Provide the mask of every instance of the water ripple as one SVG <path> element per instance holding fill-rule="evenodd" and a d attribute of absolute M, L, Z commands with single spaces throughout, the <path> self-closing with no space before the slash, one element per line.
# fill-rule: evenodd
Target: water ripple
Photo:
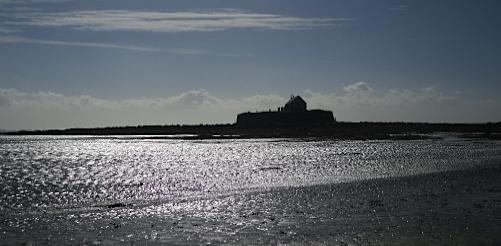
<path fill-rule="evenodd" d="M 234 193 L 285 186 L 301 186 L 389 176 L 400 176 L 464 168 L 476 165 L 485 165 L 498 161 L 501 156 L 501 143 L 493 141 L 436 140 L 402 141 L 315 141 L 263 139 L 255 140 L 189 140 L 149 139 L 126 137 L 54 137 L 42 136 L 8 137 L 3 135 L 0 139 L 0 211 L 24 209 L 43 210 L 49 207 L 71 208 L 83 206 L 105 206 L 111 204 L 136 204 L 175 200 L 201 196 L 218 196 Z"/>

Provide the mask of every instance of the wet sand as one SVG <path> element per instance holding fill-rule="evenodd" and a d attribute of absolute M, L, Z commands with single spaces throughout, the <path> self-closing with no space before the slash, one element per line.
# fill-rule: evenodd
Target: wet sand
<path fill-rule="evenodd" d="M 397 178 L 388 178 L 339 184 L 304 187 L 287 187 L 265 191 L 208 198 L 197 198 L 154 204 L 101 205 L 93 207 L 43 211 L 30 213 L 18 213 L 2 211 L 0 244 L 52 245 L 57 244 L 97 244 L 104 245 L 129 244 L 155 245 L 232 244 L 350 245 L 501 245 L 501 165 L 456 171 Z"/>

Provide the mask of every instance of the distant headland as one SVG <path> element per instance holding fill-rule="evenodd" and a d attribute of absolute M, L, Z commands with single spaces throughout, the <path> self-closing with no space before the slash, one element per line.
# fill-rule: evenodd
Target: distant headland
<path fill-rule="evenodd" d="M 431 133 L 454 133 L 458 136 L 463 137 L 494 139 L 501 139 L 501 122 L 493 123 L 418 123 L 396 122 L 338 122 L 332 112 L 318 109 L 312 110 L 307 110 L 307 103 L 299 96 L 291 96 L 290 100 L 282 107 L 278 107 L 276 111 L 271 110 L 253 113 L 249 112 L 238 114 L 236 122 L 232 124 L 194 125 L 149 125 L 114 127 L 92 128 L 73 128 L 61 130 L 27 130 L 7 132 L 0 132 L 0 135 L 95 135 L 99 136 L 108 135 L 151 135 L 145 138 L 190 139 L 225 139 L 248 138 L 324 138 L 345 140 L 394 139 L 418 139 L 435 138 L 438 134 Z"/>

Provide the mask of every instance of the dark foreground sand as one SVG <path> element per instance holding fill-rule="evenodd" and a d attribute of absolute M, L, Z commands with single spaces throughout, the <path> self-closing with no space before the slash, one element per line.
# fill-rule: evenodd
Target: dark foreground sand
<path fill-rule="evenodd" d="M 86 207 L 26 214 L 2 213 L 0 244 L 52 245 L 57 244 L 100 244 L 104 245 L 125 244 L 155 245 L 231 244 L 354 245 L 501 245 L 501 165 L 467 170 L 399 178 L 382 179 L 342 184 L 280 189 L 205 199 L 196 199 L 147 205 Z"/>

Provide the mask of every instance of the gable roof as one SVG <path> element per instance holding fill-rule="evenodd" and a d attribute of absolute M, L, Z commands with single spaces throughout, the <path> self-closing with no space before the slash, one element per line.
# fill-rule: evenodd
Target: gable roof
<path fill-rule="evenodd" d="M 305 104 L 306 106 L 306 102 L 299 96 L 292 96 L 288 102 L 285 104 L 288 105 L 294 103 L 297 101 L 301 103 L 301 104 Z"/>

